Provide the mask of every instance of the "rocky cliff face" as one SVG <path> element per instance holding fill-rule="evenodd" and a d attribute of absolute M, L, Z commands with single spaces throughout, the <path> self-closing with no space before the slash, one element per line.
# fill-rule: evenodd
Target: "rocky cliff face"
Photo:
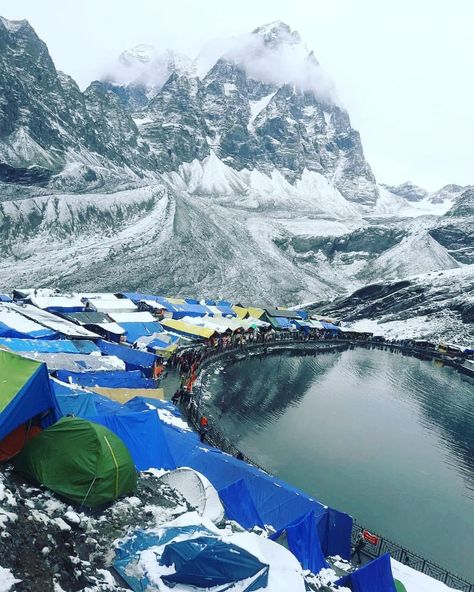
<path fill-rule="evenodd" d="M 176 169 L 180 164 L 206 158 L 212 149 L 225 162 L 237 170 L 254 168 L 269 173 L 276 168 L 292 183 L 306 170 L 316 171 L 331 179 L 348 200 L 372 205 L 377 197 L 377 189 L 372 172 L 364 157 L 359 135 L 351 126 L 348 114 L 333 101 L 321 99 L 316 89 L 308 90 L 308 85 L 258 80 L 234 52 L 220 57 L 203 78 L 196 77 L 196 70 L 189 61 L 170 52 L 164 56 L 152 57 L 150 49 L 121 54 L 121 61 L 137 75 L 125 85 L 109 80 L 93 83 L 83 94 L 71 78 L 57 72 L 46 47 L 26 21 L 14 22 L 2 20 L 0 24 L 1 69 L 0 78 L 0 154 L 4 165 L 16 169 L 19 180 L 24 176 L 23 169 L 33 166 L 42 168 L 46 177 L 65 172 L 60 184 L 61 189 L 83 190 L 89 180 L 92 189 L 108 163 L 121 170 L 122 177 L 136 178 Z M 281 52 L 302 45 L 299 36 L 280 22 L 269 27 L 258 29 L 250 35 L 252 52 L 258 49 L 260 58 L 278 60 Z M 320 65 L 308 54 L 305 64 L 305 79 L 316 80 Z M 81 168 L 79 187 L 74 184 L 78 176 L 69 174 L 71 165 Z M 3 180 L 10 181 L 14 172 L 7 168 L 3 175 Z M 248 38 L 241 50 L 250 52 Z M 135 69 L 146 64 L 151 70 Z"/>

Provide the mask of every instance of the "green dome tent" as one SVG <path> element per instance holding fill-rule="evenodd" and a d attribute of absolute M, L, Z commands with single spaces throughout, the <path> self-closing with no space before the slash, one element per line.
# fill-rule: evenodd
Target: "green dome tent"
<path fill-rule="evenodd" d="M 65 417 L 38 435 L 29 442 L 15 461 L 16 470 L 72 501 L 88 507 L 96 507 L 112 501 L 125 494 L 136 491 L 136 472 L 132 458 L 124 443 L 106 427 L 80 418 Z"/>

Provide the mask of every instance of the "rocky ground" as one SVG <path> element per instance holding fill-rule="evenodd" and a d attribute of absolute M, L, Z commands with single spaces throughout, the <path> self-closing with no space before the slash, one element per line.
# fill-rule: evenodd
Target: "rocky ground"
<path fill-rule="evenodd" d="M 159 481 L 158 477 L 152 473 L 142 473 L 138 480 L 138 489 L 135 495 L 124 498 L 102 511 L 93 513 L 73 508 L 60 500 L 50 492 L 25 482 L 12 472 L 9 467 L 0 472 L 0 566 L 9 570 L 18 581 L 14 591 L 71 592 L 82 590 L 95 591 L 129 590 L 127 586 L 122 586 L 119 577 L 112 568 L 114 542 L 130 533 L 136 528 L 153 528 L 176 517 L 190 509 L 185 500 Z"/>

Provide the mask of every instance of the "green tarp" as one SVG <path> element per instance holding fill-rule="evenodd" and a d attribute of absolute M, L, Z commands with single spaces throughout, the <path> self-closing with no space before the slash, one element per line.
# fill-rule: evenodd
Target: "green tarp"
<path fill-rule="evenodd" d="M 136 472 L 132 458 L 124 443 L 112 432 L 104 426 L 79 418 L 65 417 L 44 431 L 29 442 L 15 461 L 15 469 L 64 497 L 85 507 L 96 507 L 110 502 L 125 494 L 136 491 Z"/>
<path fill-rule="evenodd" d="M 41 365 L 41 363 L 34 361 L 0 350 L 0 413 L 9 405 L 12 400 L 23 387 L 27 381 L 31 378 Z"/>

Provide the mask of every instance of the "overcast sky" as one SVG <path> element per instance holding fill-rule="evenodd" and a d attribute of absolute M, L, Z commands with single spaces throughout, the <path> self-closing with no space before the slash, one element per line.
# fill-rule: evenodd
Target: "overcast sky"
<path fill-rule="evenodd" d="M 74 77 L 83 89 L 91 79 L 98 77 L 121 51 L 140 43 L 149 43 L 160 49 L 173 48 L 195 58 L 203 45 L 212 39 L 245 33 L 268 21 L 282 20 L 298 31 L 333 80 L 343 103 L 350 113 L 353 126 L 360 131 L 365 152 L 378 180 L 394 184 L 410 180 L 432 190 L 448 183 L 474 184 L 474 3 L 468 0 L 240 0 L 233 2 L 220 0 L 0 0 L 0 15 L 12 19 L 28 19 L 39 35 L 47 44 L 56 66 Z"/>

